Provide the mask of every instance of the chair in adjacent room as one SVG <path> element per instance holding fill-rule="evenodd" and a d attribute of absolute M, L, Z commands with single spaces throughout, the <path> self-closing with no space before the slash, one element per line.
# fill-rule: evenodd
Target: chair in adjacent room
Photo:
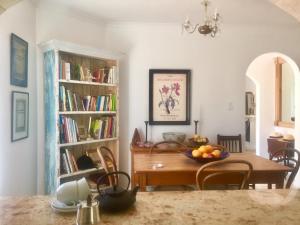
<path fill-rule="evenodd" d="M 217 141 L 218 145 L 224 146 L 226 151 L 230 152 L 231 153 L 241 153 L 242 151 L 242 143 L 241 134 L 235 136 L 221 135 L 218 134 L 217 137 Z"/>
<path fill-rule="evenodd" d="M 271 155 L 270 160 L 272 160 L 278 163 L 282 164 L 291 168 L 292 169 L 291 171 L 287 173 L 285 180 L 285 188 L 289 189 L 290 188 L 299 169 L 300 163 L 300 153 L 298 150 L 289 148 L 287 149 L 282 149 L 275 152 L 273 152 L 272 157 Z M 269 188 L 272 186 L 268 185 Z"/>
<path fill-rule="evenodd" d="M 276 152 L 283 149 L 287 149 L 289 147 L 289 143 L 285 141 L 282 141 L 277 138 L 269 138 L 267 139 L 268 147 L 269 159 L 274 158 L 273 156 L 275 152 Z"/>
<path fill-rule="evenodd" d="M 243 160 L 224 160 L 222 161 L 218 161 L 212 162 L 205 164 L 198 169 L 196 176 L 196 182 L 198 189 L 203 190 L 211 190 L 230 189 L 231 186 L 235 189 L 248 189 L 248 181 L 251 174 L 253 170 L 253 166 L 250 162 Z M 236 168 L 231 171 L 223 171 L 222 168 L 224 166 L 229 167 L 234 166 Z"/>

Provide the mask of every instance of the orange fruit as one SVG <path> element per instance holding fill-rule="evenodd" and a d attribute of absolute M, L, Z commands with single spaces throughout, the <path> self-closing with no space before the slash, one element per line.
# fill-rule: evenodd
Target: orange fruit
<path fill-rule="evenodd" d="M 203 153 L 202 156 L 202 158 L 209 158 L 209 154 L 207 153 Z"/>
<path fill-rule="evenodd" d="M 200 146 L 198 150 L 202 153 L 202 154 L 207 152 L 206 146 Z"/>
<path fill-rule="evenodd" d="M 210 145 L 206 145 L 206 150 L 207 148 L 206 152 L 208 153 L 211 153 L 213 151 L 213 147 Z"/>
<path fill-rule="evenodd" d="M 198 150 L 197 149 L 192 151 L 192 155 L 194 158 L 198 158 L 201 157 L 202 153 Z"/>
<path fill-rule="evenodd" d="M 211 153 L 214 157 L 215 158 L 220 158 L 221 154 L 221 151 L 219 150 L 215 150 Z"/>

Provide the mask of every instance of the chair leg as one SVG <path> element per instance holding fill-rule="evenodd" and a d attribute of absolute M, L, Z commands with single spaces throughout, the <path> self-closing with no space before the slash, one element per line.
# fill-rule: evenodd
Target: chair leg
<path fill-rule="evenodd" d="M 268 183 L 268 189 L 272 189 L 272 184 L 270 183 Z"/>

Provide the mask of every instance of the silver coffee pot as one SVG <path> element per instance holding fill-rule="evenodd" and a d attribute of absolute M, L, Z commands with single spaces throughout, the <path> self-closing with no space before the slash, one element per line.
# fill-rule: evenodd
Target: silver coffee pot
<path fill-rule="evenodd" d="M 78 206 L 77 210 L 77 214 L 76 225 L 96 225 L 100 224 L 99 204 L 97 200 L 92 200 L 92 196 L 90 195 L 88 195 L 88 197 L 86 201 L 81 202 Z"/>

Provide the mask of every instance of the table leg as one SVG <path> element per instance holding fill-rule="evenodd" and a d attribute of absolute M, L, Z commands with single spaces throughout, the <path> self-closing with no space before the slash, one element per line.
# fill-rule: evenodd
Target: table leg
<path fill-rule="evenodd" d="M 276 189 L 283 189 L 284 185 L 284 181 L 276 183 Z"/>
<path fill-rule="evenodd" d="M 134 183 L 135 187 L 137 185 L 139 186 L 139 190 L 144 192 L 145 191 L 146 191 L 147 182 L 146 181 L 146 175 L 144 174 L 135 174 L 134 177 Z"/>
<path fill-rule="evenodd" d="M 285 176 L 284 175 L 282 176 L 281 177 L 277 179 L 277 181 L 275 185 L 276 185 L 276 189 L 283 189 L 284 187 L 284 178 Z"/>

